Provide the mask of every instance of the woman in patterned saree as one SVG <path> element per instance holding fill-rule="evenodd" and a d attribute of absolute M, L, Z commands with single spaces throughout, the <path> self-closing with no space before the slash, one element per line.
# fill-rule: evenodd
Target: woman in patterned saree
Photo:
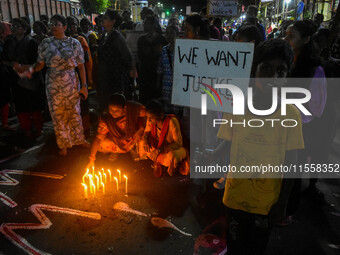
<path fill-rule="evenodd" d="M 80 112 L 80 96 L 86 99 L 88 94 L 86 82 L 86 77 L 84 65 L 84 54 L 81 45 L 78 40 L 65 36 L 66 24 L 66 19 L 60 15 L 54 15 L 51 19 L 51 29 L 53 36 L 43 40 L 39 46 L 37 63 L 30 68 L 31 72 L 36 72 L 42 69 L 45 65 L 48 67 L 46 75 L 46 91 L 49 109 L 53 121 L 57 144 L 60 149 L 59 154 L 66 155 L 67 149 L 75 145 L 89 146 L 85 139 Z M 79 88 L 79 79 L 75 72 L 75 66 L 78 66 L 81 84 L 81 88 Z"/>

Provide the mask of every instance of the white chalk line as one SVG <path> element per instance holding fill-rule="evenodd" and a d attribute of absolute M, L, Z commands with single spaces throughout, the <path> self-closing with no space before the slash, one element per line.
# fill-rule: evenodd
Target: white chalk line
<path fill-rule="evenodd" d="M 52 224 L 51 220 L 41 211 L 43 210 L 55 212 L 60 213 L 69 214 L 82 217 L 86 217 L 92 219 L 99 220 L 101 219 L 101 215 L 97 213 L 87 212 L 82 211 L 73 209 L 59 207 L 50 205 L 42 204 L 34 204 L 29 207 L 29 209 L 40 222 L 40 224 L 36 223 L 3 223 L 0 227 L 0 232 L 9 240 L 16 246 L 24 251 L 28 254 L 37 255 L 49 255 L 49 253 L 44 252 L 32 246 L 26 239 L 19 235 L 12 230 L 19 229 L 33 230 L 42 229 L 49 229 Z"/>

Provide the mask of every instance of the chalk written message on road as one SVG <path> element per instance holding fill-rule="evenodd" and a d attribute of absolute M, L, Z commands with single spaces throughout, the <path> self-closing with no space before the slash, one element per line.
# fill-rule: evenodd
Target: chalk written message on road
<path fill-rule="evenodd" d="M 201 94 L 208 93 L 213 100 L 207 100 L 207 109 L 215 111 L 232 112 L 232 96 L 229 90 L 223 89 L 214 89 L 216 84 L 232 84 L 237 86 L 245 93 L 248 86 L 253 56 L 254 47 L 252 43 L 243 43 L 214 41 L 198 40 L 178 39 L 176 42 L 174 56 L 174 72 L 172 96 L 172 103 L 178 105 L 199 108 L 201 107 Z M 217 105 L 214 98 L 218 99 L 219 103 Z"/>
<path fill-rule="evenodd" d="M 217 0 L 211 0 L 209 1 L 208 2 L 208 15 L 217 16 L 233 16 L 237 15 L 237 11 L 238 3 L 237 1 L 233 1 Z"/>

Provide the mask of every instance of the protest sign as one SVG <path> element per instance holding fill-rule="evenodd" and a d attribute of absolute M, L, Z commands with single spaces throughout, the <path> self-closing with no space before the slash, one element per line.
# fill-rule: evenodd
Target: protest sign
<path fill-rule="evenodd" d="M 237 14 L 238 1 L 219 0 L 209 0 L 208 3 L 207 10 L 207 14 L 211 16 L 236 16 Z"/>
<path fill-rule="evenodd" d="M 221 41 L 194 40 L 184 39 L 177 39 L 175 44 L 174 61 L 174 71 L 172 97 L 172 104 L 196 108 L 201 108 L 201 95 L 207 93 L 212 98 L 207 100 L 207 109 L 215 111 L 232 112 L 232 94 L 226 89 L 215 89 L 216 84 L 232 84 L 238 86 L 246 95 L 250 75 L 253 57 L 254 44 L 250 43 L 225 42 Z"/>

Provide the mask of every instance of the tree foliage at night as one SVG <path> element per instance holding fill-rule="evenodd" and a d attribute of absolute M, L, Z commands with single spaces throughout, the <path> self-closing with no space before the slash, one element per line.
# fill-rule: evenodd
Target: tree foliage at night
<path fill-rule="evenodd" d="M 107 0 L 81 0 L 81 3 L 83 7 L 85 14 L 89 15 L 92 14 L 96 13 L 97 14 L 104 12 L 105 10 L 109 5 L 109 1 Z"/>

